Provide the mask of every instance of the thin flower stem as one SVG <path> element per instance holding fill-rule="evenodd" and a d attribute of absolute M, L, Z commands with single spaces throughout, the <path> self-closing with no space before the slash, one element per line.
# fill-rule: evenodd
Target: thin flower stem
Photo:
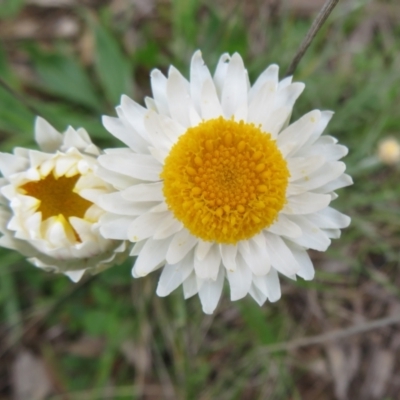
<path fill-rule="evenodd" d="M 286 76 L 293 75 L 300 61 L 316 35 L 332 11 L 339 1 L 340 0 L 327 0 L 315 19 L 312 24 L 308 32 L 300 46 L 297 51 L 293 59 L 286 72 Z"/>
<path fill-rule="evenodd" d="M 15 91 L 0 77 L 0 86 L 2 87 L 10 94 L 16 99 L 20 102 L 31 112 L 36 116 L 41 115 L 41 114 L 35 107 L 31 105 L 20 95 Z"/>
<path fill-rule="evenodd" d="M 394 324 L 400 323 L 400 314 L 396 314 L 391 316 L 366 322 L 348 327 L 349 328 L 335 330 L 319 335 L 295 339 L 291 341 L 278 343 L 262 347 L 257 350 L 257 354 L 268 354 L 282 351 L 286 351 L 317 344 L 322 344 L 334 340 L 342 339 L 354 335 L 367 332 L 376 329 L 385 327 Z"/>

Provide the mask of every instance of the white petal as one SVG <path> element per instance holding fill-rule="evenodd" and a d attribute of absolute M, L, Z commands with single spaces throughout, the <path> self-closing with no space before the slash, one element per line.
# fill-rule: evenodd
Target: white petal
<path fill-rule="evenodd" d="M 70 271 L 66 271 L 63 273 L 75 283 L 77 283 L 82 277 L 85 271 L 84 268 L 83 270 Z"/>
<path fill-rule="evenodd" d="M 271 258 L 271 263 L 273 267 L 286 276 L 290 276 L 297 273 L 300 269 L 300 266 L 294 257 L 290 249 L 286 244 L 282 238 L 276 235 L 267 232 L 265 234 L 267 247 Z"/>
<path fill-rule="evenodd" d="M 267 298 L 267 295 L 265 294 L 253 283 L 250 288 L 249 293 L 254 299 L 258 304 L 260 306 L 262 306 L 265 302 Z"/>
<path fill-rule="evenodd" d="M 150 153 L 156 161 L 157 160 L 160 164 L 164 164 L 165 162 L 166 157 L 168 156 L 169 152 L 167 149 L 163 148 L 159 148 L 151 147 L 149 145 L 149 149 Z"/>
<path fill-rule="evenodd" d="M 121 108 L 123 112 L 125 118 L 128 124 L 146 141 L 148 141 L 147 133 L 144 124 L 144 116 L 147 114 L 148 110 L 132 100 L 127 95 L 121 95 Z"/>
<path fill-rule="evenodd" d="M 217 276 L 219 272 L 221 261 L 221 257 L 218 245 L 213 245 L 210 249 L 205 257 L 200 261 L 196 256 L 194 262 L 194 266 L 196 275 L 202 279 L 209 279 L 213 280 L 217 279 Z"/>
<path fill-rule="evenodd" d="M 329 111 L 321 111 L 321 117 L 318 122 L 317 126 L 312 135 L 307 142 L 307 146 L 315 142 L 321 135 L 330 121 L 334 113 L 335 112 Z"/>
<path fill-rule="evenodd" d="M 219 245 L 220 249 L 220 253 L 222 258 L 222 261 L 226 269 L 230 271 L 234 271 L 236 268 L 236 256 L 238 248 L 238 246 L 234 245 L 229 245 L 221 244 Z"/>
<path fill-rule="evenodd" d="M 133 220 L 132 218 L 128 218 L 125 216 L 118 216 L 111 214 L 105 214 L 100 221 L 100 231 L 103 236 L 108 239 L 128 240 L 128 230 L 129 226 Z"/>
<path fill-rule="evenodd" d="M 97 200 L 98 205 L 105 210 L 112 213 L 120 215 L 132 216 L 136 216 L 141 215 L 149 210 L 153 203 L 144 202 L 140 203 L 129 201 L 122 197 L 121 192 L 112 192 L 114 193 L 104 194 L 99 196 Z M 85 191 L 82 191 L 82 197 L 84 197 Z"/>
<path fill-rule="evenodd" d="M 227 277 L 229 282 L 230 288 L 231 300 L 233 301 L 238 300 L 246 296 L 250 289 L 252 281 L 252 274 L 246 263 L 243 259 L 241 255 L 238 255 L 237 260 L 236 267 L 234 271 L 227 270 Z"/>
<path fill-rule="evenodd" d="M 261 238 L 262 242 L 258 240 L 255 240 L 256 237 L 246 241 L 239 242 L 239 251 L 241 255 L 242 255 L 248 266 L 255 275 L 259 276 L 267 274 L 271 266 L 271 262 L 269 254 L 266 245 L 262 233 L 256 236 Z"/>
<path fill-rule="evenodd" d="M 301 236 L 302 232 L 299 226 L 294 223 L 289 217 L 281 213 L 278 216 L 278 220 L 272 225 L 266 229 L 268 231 L 274 234 L 281 236 L 293 237 L 295 238 Z"/>
<path fill-rule="evenodd" d="M 285 129 L 278 135 L 277 139 L 277 143 L 282 153 L 285 158 L 290 155 L 295 153 L 299 149 L 300 149 L 313 133 L 316 128 L 321 115 L 321 112 L 318 110 L 313 110 L 303 116 Z M 320 155 L 325 153 L 319 153 L 315 155 Z"/>
<path fill-rule="evenodd" d="M 199 50 L 194 53 L 191 61 L 190 70 L 190 93 L 193 103 L 193 104 L 199 114 L 201 111 L 201 107 L 200 107 L 203 88 L 203 84 L 207 81 L 211 82 L 212 78 L 209 71 L 202 58 L 201 52 Z"/>
<path fill-rule="evenodd" d="M 159 225 L 154 233 L 154 239 L 163 239 L 173 235 L 178 232 L 183 228 L 183 224 L 174 217 L 172 213 L 169 213 L 166 218 L 163 219 L 159 224 Z"/>
<path fill-rule="evenodd" d="M 349 175 L 345 174 L 343 174 L 338 178 L 330 182 L 323 186 L 322 186 L 315 190 L 316 192 L 321 193 L 329 193 L 336 190 L 353 184 L 353 180 L 352 179 Z"/>
<path fill-rule="evenodd" d="M 263 85 L 258 91 L 251 102 L 249 106 L 248 117 L 248 122 L 252 122 L 256 124 L 262 124 L 265 118 L 266 113 L 268 113 L 272 106 L 275 98 L 276 90 L 276 82 L 266 81 Z"/>
<path fill-rule="evenodd" d="M 139 254 L 134 266 L 135 275 L 139 277 L 145 276 L 159 267 L 165 262 L 165 255 L 167 251 L 168 247 L 170 243 L 170 239 L 158 240 L 154 240 L 151 238 L 149 238 L 144 245 Z"/>
<path fill-rule="evenodd" d="M 148 111 L 153 111 L 157 112 L 157 107 L 156 103 L 153 98 L 146 96 L 144 100 L 147 110 Z"/>
<path fill-rule="evenodd" d="M 174 264 L 178 262 L 183 259 L 186 255 L 196 244 L 198 239 L 194 236 L 186 229 L 182 229 L 182 230 L 175 234 L 168 249 L 166 256 L 166 259 L 169 264 Z"/>
<path fill-rule="evenodd" d="M 272 64 L 265 70 L 261 73 L 254 84 L 251 88 L 248 95 L 249 97 L 249 102 L 251 102 L 254 96 L 256 96 L 261 88 L 265 86 L 265 82 L 266 84 L 268 82 L 269 85 L 273 85 L 277 90 L 278 80 L 279 68 L 277 64 Z"/>
<path fill-rule="evenodd" d="M 132 154 L 132 150 L 129 148 L 124 147 L 122 148 L 113 148 L 105 149 L 103 150 L 105 154 L 119 154 L 117 155 L 123 154 L 128 155 Z"/>
<path fill-rule="evenodd" d="M 308 157 L 316 155 L 323 155 L 327 161 L 336 161 L 342 158 L 348 154 L 348 148 L 345 146 L 336 144 L 335 139 L 329 136 L 321 136 L 312 146 L 306 146 L 296 151 L 296 157 Z"/>
<path fill-rule="evenodd" d="M 292 83 L 293 76 L 288 76 L 281 80 L 278 84 L 278 90 L 282 90 L 288 86 Z"/>
<path fill-rule="evenodd" d="M 189 112 L 189 107 L 192 103 L 188 90 L 188 83 L 186 79 L 180 74 L 180 72 L 173 67 L 170 67 L 168 79 L 167 84 L 167 91 L 168 103 L 171 117 L 176 120 L 185 127 L 190 127 Z"/>
<path fill-rule="evenodd" d="M 29 150 L 28 153 L 30 164 L 31 167 L 35 168 L 39 166 L 44 162 L 48 160 L 48 159 L 52 157 L 53 156 L 47 153 L 44 153 L 40 151 L 33 150 Z"/>
<path fill-rule="evenodd" d="M 316 213 L 309 216 L 308 217 L 309 220 L 320 228 L 335 229 L 339 229 L 348 227 L 351 221 L 351 218 L 330 207 L 326 207 L 325 209 L 321 210 Z"/>
<path fill-rule="evenodd" d="M 300 270 L 296 274 L 306 280 L 311 280 L 314 278 L 315 272 L 312 262 L 306 250 L 298 246 L 288 243 L 288 245 L 293 255 L 300 266 Z"/>
<path fill-rule="evenodd" d="M 305 247 L 306 249 L 311 248 L 320 251 L 325 251 L 329 246 L 331 242 L 327 235 L 320 229 L 314 224 L 308 220 L 307 216 L 294 215 L 290 218 L 302 229 L 303 235 L 298 238 L 287 238 L 299 245 Z"/>
<path fill-rule="evenodd" d="M 196 109 L 192 106 L 189 109 L 189 118 L 191 126 L 194 127 L 198 125 L 202 122 L 202 120 Z"/>
<path fill-rule="evenodd" d="M 218 97 L 221 98 L 222 91 L 225 80 L 226 75 L 229 63 L 230 57 L 228 53 L 225 53 L 220 56 L 216 69 L 213 79 L 214 79 L 215 87 L 217 91 Z"/>
<path fill-rule="evenodd" d="M 285 127 L 286 127 L 292 111 L 289 107 L 282 107 L 268 114 L 268 117 L 264 117 L 261 123 L 261 129 L 265 132 L 271 135 L 272 139 L 276 139 L 279 132 Z"/>
<path fill-rule="evenodd" d="M 93 226 L 93 223 L 83 219 L 76 217 L 71 216 L 73 217 L 69 217 L 69 221 L 81 240 L 81 242 L 86 243 L 90 241 L 95 243 L 97 241 L 98 237 L 98 236 L 97 232 L 92 230 Z"/>
<path fill-rule="evenodd" d="M 83 141 L 84 142 L 86 143 L 86 146 L 88 146 L 92 145 L 92 142 L 90 137 L 87 131 L 83 128 L 78 128 L 76 131 L 76 132 Z"/>
<path fill-rule="evenodd" d="M 248 105 L 245 103 L 241 103 L 237 108 L 234 114 L 233 115 L 233 119 L 238 122 L 241 121 L 247 121 L 248 119 Z"/>
<path fill-rule="evenodd" d="M 154 234 L 158 227 L 162 222 L 165 218 L 168 218 L 169 212 L 165 212 L 161 213 L 147 213 L 140 216 L 133 221 L 130 225 L 128 231 L 128 237 L 130 241 L 135 242 L 148 238 Z"/>
<path fill-rule="evenodd" d="M 62 143 L 62 135 L 45 120 L 41 117 L 37 117 L 35 123 L 35 139 L 41 149 L 46 152 L 53 153 L 61 147 Z"/>
<path fill-rule="evenodd" d="M 169 115 L 168 101 L 166 91 L 167 83 L 167 79 L 162 73 L 162 72 L 157 69 L 151 71 L 151 84 L 153 96 L 159 113 L 166 115 Z"/>
<path fill-rule="evenodd" d="M 73 167 L 76 167 L 76 158 L 72 157 L 63 157 L 57 159 L 53 173 L 57 179 L 61 176 L 62 176 L 66 175 L 67 171 L 68 171 L 75 168 Z"/>
<path fill-rule="evenodd" d="M 160 181 L 160 174 L 162 170 L 162 165 L 149 155 L 132 153 L 130 154 L 108 154 L 102 155 L 97 159 L 100 165 L 112 171 L 121 173 L 139 179 L 149 181 Z"/>
<path fill-rule="evenodd" d="M 243 60 L 239 54 L 235 52 L 230 61 L 227 70 L 225 79 L 222 90 L 221 101 L 223 111 L 226 118 L 229 118 L 234 115 L 241 104 L 247 104 L 247 91 L 246 72 L 244 68 Z"/>
<path fill-rule="evenodd" d="M 205 281 L 199 291 L 199 295 L 202 306 L 203 312 L 207 314 L 212 314 L 216 308 L 222 292 L 224 277 L 224 269 L 220 267 L 219 271 L 218 276 L 216 280 L 209 280 Z"/>
<path fill-rule="evenodd" d="M 211 242 L 204 241 L 200 239 L 199 238 L 196 248 L 195 255 L 198 260 L 203 260 L 206 256 L 211 248 L 212 248 L 214 244 Z"/>
<path fill-rule="evenodd" d="M 277 92 L 277 94 L 275 97 L 275 105 L 265 117 L 264 121 L 262 121 L 262 129 L 266 132 L 270 133 L 274 139 L 278 134 L 287 123 L 291 115 L 293 106 L 296 100 L 301 93 L 304 89 L 305 85 L 302 83 L 296 82 Z"/>
<path fill-rule="evenodd" d="M 313 172 L 317 170 L 327 161 L 322 155 L 315 155 L 317 156 L 303 157 L 296 157 L 292 158 L 292 157 L 287 160 L 288 167 L 290 174 L 289 182 L 293 182 L 297 183 L 296 181 L 300 179 L 307 177 Z"/>
<path fill-rule="evenodd" d="M 131 128 L 126 127 L 120 119 L 107 116 L 102 116 L 102 122 L 104 126 L 111 134 L 124 143 L 129 147 L 136 152 L 147 152 L 146 150 L 148 145 L 146 141 L 131 127 Z"/>
<path fill-rule="evenodd" d="M 139 183 L 141 181 L 131 177 L 121 174 L 117 172 L 111 171 L 99 165 L 96 165 L 95 172 L 96 175 L 106 182 L 111 184 L 117 189 L 121 190 Z"/>
<path fill-rule="evenodd" d="M 163 297 L 167 296 L 186 280 L 189 276 L 193 269 L 193 254 L 189 252 L 186 257 L 178 263 L 173 265 L 167 263 L 163 268 L 162 273 L 161 273 L 156 292 L 158 296 Z"/>
<path fill-rule="evenodd" d="M 198 291 L 198 287 L 197 282 L 196 275 L 192 272 L 187 279 L 183 282 L 183 286 L 184 298 L 187 299 L 191 297 L 197 293 Z"/>
<path fill-rule="evenodd" d="M 166 203 L 165 202 L 161 202 L 161 203 L 151 208 L 150 211 L 152 213 L 158 213 L 166 211 L 168 211 L 168 207 Z"/>
<path fill-rule="evenodd" d="M 144 119 L 144 123 L 150 140 L 153 145 L 157 148 L 168 150 L 172 147 L 173 143 L 165 134 L 163 128 L 162 120 L 159 118 L 159 114 L 153 111 L 149 111 Z"/>
<path fill-rule="evenodd" d="M 125 199 L 134 202 L 157 201 L 164 201 L 163 191 L 162 193 L 163 183 L 161 182 L 157 182 L 155 183 L 140 184 L 129 187 L 121 192 L 121 197 Z"/>
<path fill-rule="evenodd" d="M 25 229 L 29 232 L 29 236 L 33 239 L 40 239 L 41 237 L 41 227 L 42 217 L 41 212 L 37 212 L 32 215 L 24 220 L 23 223 L 25 227 Z"/>
<path fill-rule="evenodd" d="M 287 202 L 281 212 L 284 214 L 288 214 L 292 215 L 297 214 L 307 214 L 319 211 L 329 205 L 331 198 L 329 195 L 318 194 L 316 193 L 307 192 L 299 195 L 293 196 L 288 198 Z"/>
<path fill-rule="evenodd" d="M 28 168 L 29 164 L 28 160 L 24 158 L 18 157 L 14 155 L 6 153 L 0 153 L 0 170 L 3 176 L 6 177 L 15 173 L 20 172 Z"/>
<path fill-rule="evenodd" d="M 145 245 L 147 241 L 146 239 L 135 243 L 132 248 L 130 252 L 130 255 L 133 256 L 138 256 L 142 250 Z"/>
<path fill-rule="evenodd" d="M 162 124 L 163 131 L 167 138 L 169 138 L 170 142 L 175 143 L 182 134 L 186 132 L 186 128 L 180 124 L 176 121 L 166 116 L 160 115 L 159 114 L 159 119 L 161 124 Z"/>
<path fill-rule="evenodd" d="M 278 109 L 282 107 L 290 108 L 291 109 L 297 99 L 303 91 L 305 87 L 305 84 L 301 82 L 296 82 L 284 87 L 280 87 L 276 99 L 275 109 Z"/>
<path fill-rule="evenodd" d="M 44 222 L 48 222 L 48 229 L 44 229 L 46 233 L 45 234 L 45 239 L 50 242 L 53 247 L 68 248 L 70 244 L 73 239 L 68 237 L 68 233 L 64 230 L 64 225 L 58 217 L 50 217 Z"/>
<path fill-rule="evenodd" d="M 65 132 L 64 134 L 63 143 L 63 147 L 66 148 L 70 148 L 74 147 L 80 150 L 85 150 L 87 146 L 91 144 L 91 140 L 89 143 L 82 138 L 75 129 L 70 126 L 69 126 Z"/>
<path fill-rule="evenodd" d="M 201 115 L 204 120 L 214 119 L 220 117 L 223 113 L 221 105 L 219 100 L 214 82 L 210 79 L 205 81 L 202 89 L 201 98 Z"/>
<path fill-rule="evenodd" d="M 267 276 L 266 277 L 266 284 L 268 292 L 268 298 L 270 302 L 275 302 L 281 298 L 281 289 L 278 274 L 276 269 L 275 268 L 271 268 L 271 269 Z"/>
<path fill-rule="evenodd" d="M 346 169 L 346 165 L 342 162 L 329 162 L 322 166 L 321 168 L 300 180 L 296 181 L 296 185 L 300 185 L 304 188 L 309 191 L 323 186 L 336 179 L 342 175 Z"/>

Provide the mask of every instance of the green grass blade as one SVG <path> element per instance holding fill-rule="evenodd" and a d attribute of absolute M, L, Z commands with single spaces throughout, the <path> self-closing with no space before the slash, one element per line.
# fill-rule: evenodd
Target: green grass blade
<path fill-rule="evenodd" d="M 52 53 L 48 53 L 41 50 L 36 46 L 29 46 L 28 50 L 31 54 L 37 72 L 41 80 L 41 88 L 43 88 L 49 93 L 60 97 L 64 100 L 72 102 L 86 107 L 95 111 L 99 111 L 103 108 L 97 94 L 85 70 L 75 59 L 69 56 L 64 52 Z"/>
<path fill-rule="evenodd" d="M 91 26 L 94 33 L 96 47 L 95 62 L 95 66 L 98 77 L 106 98 L 110 104 L 114 106 L 119 103 L 120 97 L 123 93 L 131 97 L 133 92 L 132 73 L 132 69 L 129 60 L 123 53 L 116 39 L 102 26 L 94 21 L 90 21 Z"/>

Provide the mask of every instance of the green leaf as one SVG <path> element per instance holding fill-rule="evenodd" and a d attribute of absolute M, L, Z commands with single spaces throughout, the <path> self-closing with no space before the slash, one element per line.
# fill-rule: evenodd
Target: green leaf
<path fill-rule="evenodd" d="M 0 3 L 0 19 L 12 18 L 18 15 L 18 14 L 24 5 L 24 0 L 2 0 Z"/>
<path fill-rule="evenodd" d="M 78 61 L 62 52 L 54 53 L 47 53 L 34 46 L 29 46 L 28 49 L 33 59 L 36 70 L 40 77 L 42 85 L 47 92 L 61 97 L 65 100 L 73 102 L 97 111 L 101 110 L 102 106 L 95 91 L 91 82 L 88 77 L 86 72 L 78 62 Z"/>
<path fill-rule="evenodd" d="M 95 68 L 105 95 L 109 103 L 114 106 L 119 103 L 120 98 L 123 93 L 132 96 L 133 83 L 131 77 L 132 69 L 128 59 L 123 53 L 114 37 L 101 25 L 91 20 L 90 24 L 95 36 L 96 49 L 95 60 Z"/>
<path fill-rule="evenodd" d="M 20 146 L 27 144 L 31 144 L 33 140 L 33 135 L 32 137 L 34 115 L 19 101 L 1 86 L 0 89 L 0 130 L 11 134 L 12 136 L 8 139 L 3 138 L 2 147 L 2 151 L 8 151 L 17 144 Z M 8 143 L 9 140 L 14 143 Z"/>
<path fill-rule="evenodd" d="M 1 44 L 0 45 L 0 76 L 3 81 L 7 82 L 7 84 L 11 86 L 15 86 L 16 84 L 16 79 L 10 67 L 7 55 L 5 50 Z"/>
<path fill-rule="evenodd" d="M 173 12 L 173 27 L 175 39 L 183 39 L 187 42 L 193 45 L 195 41 L 197 29 L 198 29 L 198 17 L 197 13 L 199 6 L 199 2 L 196 0 L 172 0 Z"/>
<path fill-rule="evenodd" d="M 244 302 L 238 302 L 238 307 L 241 313 L 242 317 L 249 329 L 257 338 L 259 342 L 264 345 L 275 343 L 279 341 L 279 331 L 282 325 L 282 317 L 278 315 L 271 315 L 267 316 L 265 310 L 261 308 L 253 302 L 248 301 Z"/>

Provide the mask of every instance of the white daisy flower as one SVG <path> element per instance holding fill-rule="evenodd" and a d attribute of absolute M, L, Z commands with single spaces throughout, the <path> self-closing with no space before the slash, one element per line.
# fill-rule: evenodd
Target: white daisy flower
<path fill-rule="evenodd" d="M 129 251 L 124 241 L 105 239 L 99 232 L 99 219 L 105 212 L 93 202 L 97 195 L 113 192 L 113 187 L 102 179 L 94 175 L 94 171 L 100 151 L 91 141 L 86 131 L 82 128 L 75 130 L 70 127 L 62 135 L 42 118 L 36 118 L 35 137 L 41 151 L 22 148 L 15 148 L 14 154 L 0 153 L 0 170 L 3 176 L 0 180 L 0 231 L 3 235 L 0 239 L 0 245 L 21 252 L 34 265 L 45 270 L 64 273 L 73 281 L 78 281 L 87 270 L 93 273 L 101 271 L 126 257 Z"/>
<path fill-rule="evenodd" d="M 291 77 L 278 82 L 278 66 L 270 65 L 251 87 L 241 56 L 222 54 L 213 77 L 197 50 L 191 61 L 189 82 L 172 66 L 166 78 L 158 69 L 151 72 L 152 98 L 146 98 L 146 109 L 124 95 L 117 109 L 118 118 L 104 117 L 102 122 L 112 134 L 126 144 L 128 148 L 109 150 L 99 157 L 99 176 L 114 185 L 119 191 L 99 197 L 99 205 L 109 212 L 101 218 L 101 231 L 105 237 L 136 242 L 131 255 L 138 255 L 132 272 L 134 277 L 141 277 L 163 266 L 157 289 L 158 296 L 166 296 L 182 284 L 185 298 L 198 293 L 205 313 L 213 313 L 221 294 L 225 277 L 229 281 L 231 300 L 237 300 L 249 293 L 261 306 L 266 300 L 277 301 L 281 295 L 278 272 L 292 279 L 297 275 L 308 280 L 314 277 L 314 269 L 306 249 L 325 251 L 333 238 L 340 237 L 340 229 L 349 225 L 351 219 L 328 206 L 337 197 L 334 191 L 353 182 L 345 173 L 345 164 L 337 161 L 347 154 L 347 148 L 338 144 L 332 136 L 320 136 L 334 113 L 315 109 L 287 127 L 295 101 L 304 89 L 304 83 L 291 83 Z"/>

